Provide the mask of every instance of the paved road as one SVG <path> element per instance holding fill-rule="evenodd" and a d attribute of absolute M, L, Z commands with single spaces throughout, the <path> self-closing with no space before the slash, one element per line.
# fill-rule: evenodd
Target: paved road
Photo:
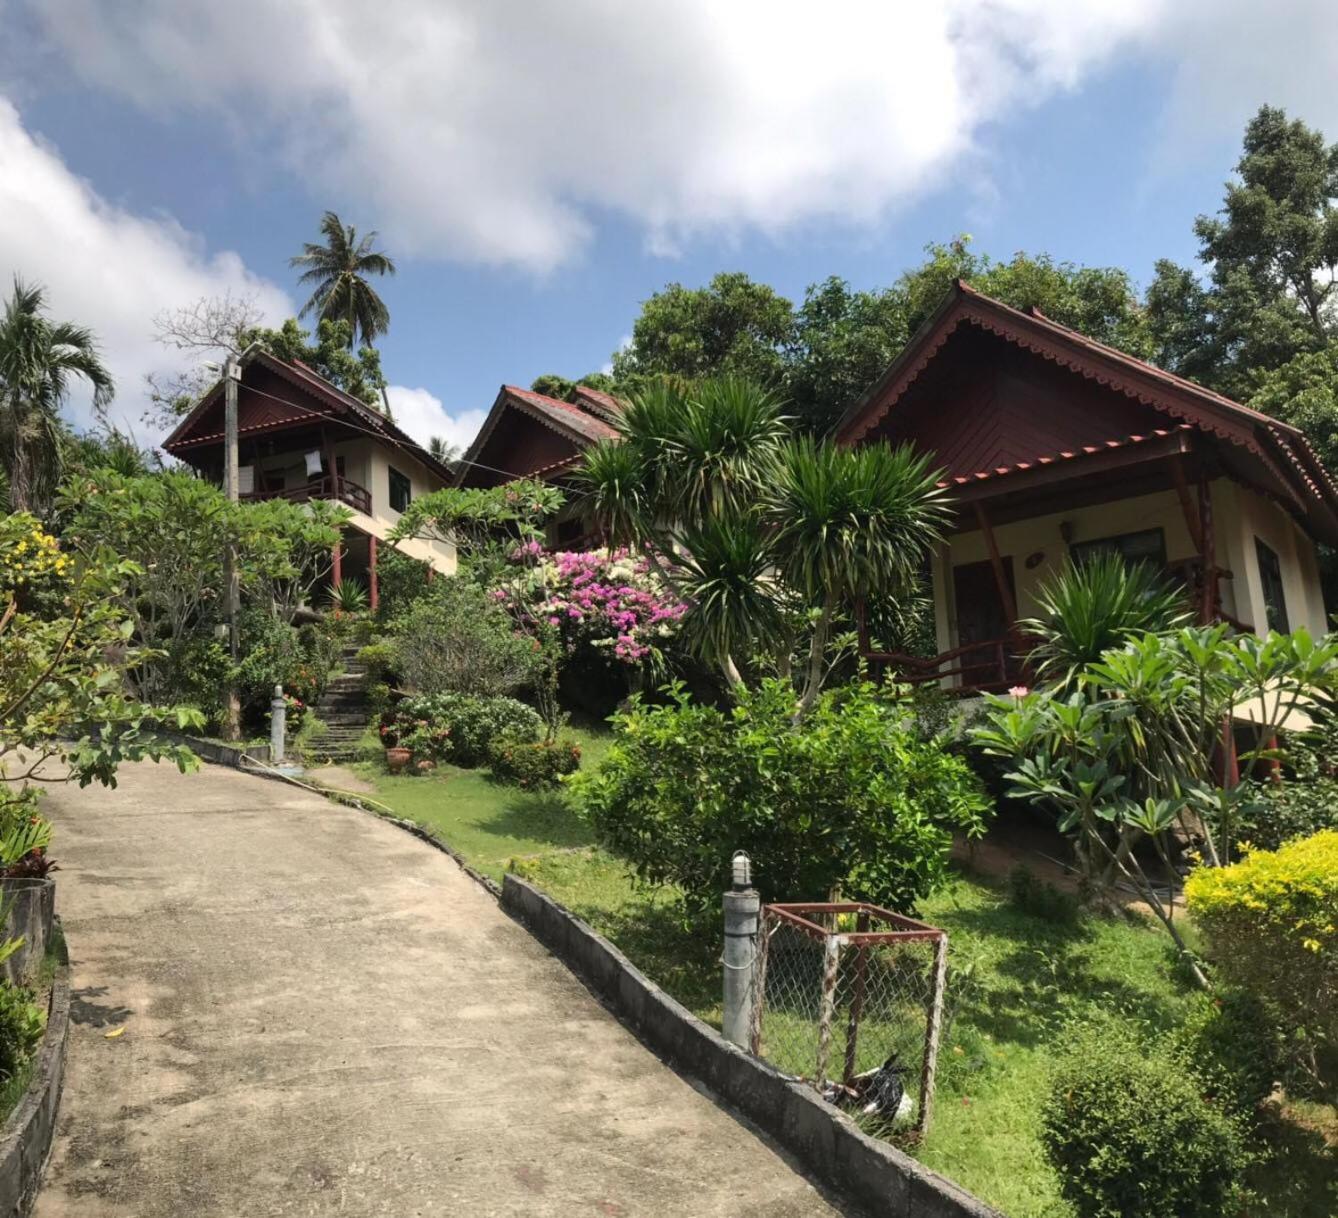
<path fill-rule="evenodd" d="M 56 1146 L 37 1210 L 38 1218 L 198 1218 L 248 1215 L 380 1215 L 807 1216 L 839 1213 L 773 1149 L 652 1056 L 446 856 L 374 818 L 272 782 L 214 767 L 189 777 L 148 763 L 124 767 L 117 791 L 60 789 L 49 797 L 61 865 L 57 898 L 73 957 L 74 1025 Z"/>

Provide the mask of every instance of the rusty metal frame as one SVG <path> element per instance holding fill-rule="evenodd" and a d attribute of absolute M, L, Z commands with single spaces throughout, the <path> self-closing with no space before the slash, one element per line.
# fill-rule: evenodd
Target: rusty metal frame
<path fill-rule="evenodd" d="M 869 946 L 928 941 L 933 942 L 933 982 L 926 1017 L 926 1036 L 920 1068 L 920 1100 L 913 1136 L 923 1139 L 931 1122 L 934 1087 L 942 1031 L 947 962 L 948 936 L 945 931 L 867 902 L 767 903 L 760 911 L 757 961 L 754 983 L 756 990 L 750 1030 L 750 1047 L 754 1055 L 760 1052 L 765 989 L 770 940 L 777 926 L 782 923 L 823 945 L 823 973 L 819 1015 L 819 1037 L 815 1065 L 815 1079 L 823 1080 L 829 1071 L 837 976 L 843 951 L 852 948 L 856 951 L 855 996 L 848 1017 L 841 1075 L 845 1085 L 850 1086 L 856 1060 L 858 1034 L 865 993 L 865 971 Z M 858 930 L 849 933 L 830 930 L 805 915 L 851 915 L 856 915 Z M 896 931 L 874 931 L 863 929 L 876 921 L 897 927 Z"/>
<path fill-rule="evenodd" d="M 946 932 L 910 918 L 865 902 L 836 902 L 832 903 L 789 903 L 764 905 L 762 915 L 770 913 L 810 937 L 822 940 L 835 939 L 843 946 L 866 946 L 916 940 L 934 940 L 946 937 Z M 854 914 L 870 920 L 882 921 L 901 928 L 893 931 L 864 931 L 840 932 L 828 929 L 802 915 L 807 913 L 840 914 Z"/>

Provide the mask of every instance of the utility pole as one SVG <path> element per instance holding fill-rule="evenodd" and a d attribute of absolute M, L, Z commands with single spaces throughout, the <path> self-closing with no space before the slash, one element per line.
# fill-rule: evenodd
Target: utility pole
<path fill-rule="evenodd" d="M 239 740 L 241 736 L 240 713 L 240 700 L 235 677 L 235 668 L 239 659 L 240 580 L 238 566 L 238 556 L 234 540 L 229 536 L 224 557 L 225 606 L 229 640 L 229 651 L 234 673 L 229 676 L 226 701 L 227 709 L 226 735 L 229 740 Z M 224 368 L 225 416 L 224 489 L 229 504 L 239 502 L 238 401 L 241 367 L 235 355 L 229 354 Z"/>

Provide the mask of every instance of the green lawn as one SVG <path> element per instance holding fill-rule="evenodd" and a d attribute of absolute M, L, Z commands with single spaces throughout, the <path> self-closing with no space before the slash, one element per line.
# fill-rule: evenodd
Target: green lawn
<path fill-rule="evenodd" d="M 959 872 L 948 886 L 921 904 L 920 916 L 949 932 L 955 979 L 941 1059 L 933 1129 L 915 1155 L 1014 1218 L 1072 1218 L 1040 1149 L 1036 1117 L 1047 1082 L 1052 1034 L 1066 1018 L 1109 1012 L 1154 1028 L 1171 1024 L 1190 997 L 1163 932 L 1142 921 L 1085 917 L 1065 925 L 1017 911 L 997 881 Z M 435 829 L 477 869 L 498 880 L 509 868 L 531 880 L 595 927 L 686 1006 L 718 1027 L 720 1016 L 719 944 L 682 927 L 671 892 L 635 888 L 620 863 L 596 847 L 561 793 L 531 795 L 492 783 L 485 772 L 446 768 L 428 777 L 394 778 L 369 763 L 358 769 L 377 786 L 378 797 L 399 814 Z M 1325 1154 L 1323 1133 L 1334 1136 L 1333 1110 L 1313 1110 L 1308 1121 L 1278 1125 L 1278 1140 L 1287 1152 L 1263 1182 L 1275 1203 L 1260 1214 L 1326 1218 L 1336 1212 L 1329 1186 L 1338 1174 Z M 586 764 L 596 764 L 608 745 L 608 734 L 578 730 Z"/>

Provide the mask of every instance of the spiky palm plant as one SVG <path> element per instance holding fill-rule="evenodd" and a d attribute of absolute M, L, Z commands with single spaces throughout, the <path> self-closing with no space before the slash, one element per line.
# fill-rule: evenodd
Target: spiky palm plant
<path fill-rule="evenodd" d="M 101 361 L 92 331 L 70 323 L 53 322 L 45 314 L 45 291 L 39 286 L 28 286 L 16 277 L 12 294 L 0 316 L 0 454 L 8 484 L 9 508 L 14 511 L 30 510 L 42 515 L 48 507 L 60 476 L 67 435 L 59 413 L 74 378 L 82 378 L 92 389 L 94 410 L 104 410 L 113 395 L 113 380 Z"/>
<path fill-rule="evenodd" d="M 344 321 L 348 324 L 350 349 L 361 343 L 369 344 L 389 329 L 389 313 L 385 304 L 368 282 L 368 275 L 394 275 L 397 267 L 389 256 L 372 248 L 378 235 L 374 230 L 360 237 L 353 226 L 345 226 L 335 212 L 325 211 L 320 225 L 325 244 L 305 243 L 302 253 L 290 259 L 290 266 L 305 268 L 298 285 L 315 284 L 314 291 L 300 313 L 301 318 L 314 313 L 322 320 Z"/>
<path fill-rule="evenodd" d="M 1162 632 L 1187 624 L 1192 619 L 1184 592 L 1153 567 L 1144 563 L 1130 564 L 1119 553 L 1105 553 L 1079 563 L 1069 563 L 1042 584 L 1037 594 L 1040 615 L 1018 623 L 1022 633 L 1038 640 L 1029 657 L 1038 678 L 1069 686 L 1086 666 L 1100 659 L 1102 653 L 1142 634 Z"/>

